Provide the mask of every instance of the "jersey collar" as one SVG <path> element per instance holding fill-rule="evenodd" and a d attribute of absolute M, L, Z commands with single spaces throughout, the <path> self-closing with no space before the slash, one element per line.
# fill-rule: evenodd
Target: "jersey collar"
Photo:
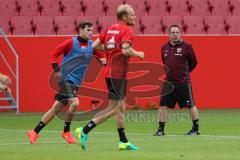
<path fill-rule="evenodd" d="M 80 36 L 77 37 L 77 38 L 80 43 L 87 43 L 89 41 L 85 39 Z"/>

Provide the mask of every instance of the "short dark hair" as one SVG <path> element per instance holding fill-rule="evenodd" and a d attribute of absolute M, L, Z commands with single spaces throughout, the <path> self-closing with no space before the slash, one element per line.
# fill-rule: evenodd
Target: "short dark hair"
<path fill-rule="evenodd" d="M 180 29 L 179 25 L 175 24 L 173 24 L 169 26 L 168 29 L 168 33 L 170 33 L 172 27 L 173 28 L 178 28 L 180 31 Z"/>
<path fill-rule="evenodd" d="M 80 23 L 78 25 L 78 29 L 84 29 L 87 25 L 87 27 L 91 27 L 94 25 L 89 21 L 80 21 Z"/>

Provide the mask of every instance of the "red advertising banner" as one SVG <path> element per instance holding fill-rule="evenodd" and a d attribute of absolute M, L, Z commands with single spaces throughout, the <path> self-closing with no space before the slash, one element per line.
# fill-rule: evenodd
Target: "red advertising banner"
<path fill-rule="evenodd" d="M 183 37 L 185 41 L 192 44 L 198 60 L 198 64 L 196 68 L 191 74 L 191 78 L 193 86 L 193 93 L 195 102 L 198 107 L 203 109 L 210 108 L 240 108 L 240 87 L 238 83 L 240 82 L 240 71 L 239 63 L 240 55 L 239 51 L 240 41 L 240 37 L 236 36 L 188 36 Z M 51 85 L 50 78 L 53 71 L 50 64 L 50 52 L 59 44 L 70 37 L 9 37 L 9 39 L 19 56 L 20 90 L 20 112 L 43 112 L 50 108 L 54 100 L 53 98 L 56 91 L 54 89 Z M 94 57 L 83 84 L 84 88 L 80 88 L 80 102 L 80 109 L 91 107 L 93 101 L 105 101 L 107 98 L 107 93 L 104 74 L 104 68 L 101 67 Z M 168 37 L 164 36 L 136 36 L 134 39 L 134 49 L 145 51 L 145 60 L 141 61 L 136 59 L 131 60 L 132 62 L 137 63 L 147 64 L 152 67 L 157 71 L 162 69 L 160 64 L 162 64 L 160 50 L 161 52 L 161 46 L 168 41 Z M 159 101 L 159 95 L 150 95 L 153 97 L 148 97 L 134 96 L 134 94 L 129 94 L 129 99 L 132 100 L 128 103 L 129 107 L 135 103 L 144 108 L 158 105 Z M 14 65 L 14 59 L 8 46 L 1 36 L 0 41 L 0 51 L 4 53 L 11 65 Z M 3 62 L 0 58 L 0 72 L 7 74 L 13 79 Z M 139 92 L 144 93 L 144 86 L 142 86 Z M 165 75 L 159 75 L 159 77 L 163 79 Z M 135 65 L 132 65 L 133 72 Z M 95 98 L 92 96 L 98 96 Z"/>

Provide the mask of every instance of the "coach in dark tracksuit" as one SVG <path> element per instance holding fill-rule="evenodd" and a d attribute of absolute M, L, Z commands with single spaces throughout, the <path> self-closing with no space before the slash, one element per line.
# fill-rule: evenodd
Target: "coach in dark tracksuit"
<path fill-rule="evenodd" d="M 164 64 L 167 67 L 166 80 L 162 88 L 160 104 L 160 116 L 159 127 L 157 131 L 154 135 L 159 136 L 165 135 L 164 130 L 165 125 L 167 116 L 167 108 L 174 108 L 177 102 L 181 109 L 182 108 L 186 107 L 190 110 L 193 123 L 193 128 L 185 135 L 200 135 L 199 129 L 198 118 L 198 112 L 193 99 L 191 83 L 190 76 L 190 72 L 193 71 L 197 64 L 197 61 L 192 45 L 185 42 L 181 39 L 179 25 L 171 25 L 168 30 L 170 41 L 162 47 L 161 53 L 162 55 L 162 60 Z M 169 87 L 171 85 L 174 87 Z"/>

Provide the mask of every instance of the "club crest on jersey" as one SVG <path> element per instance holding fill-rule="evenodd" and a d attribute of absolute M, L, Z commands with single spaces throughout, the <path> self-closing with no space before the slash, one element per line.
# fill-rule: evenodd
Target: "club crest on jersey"
<path fill-rule="evenodd" d="M 107 42 L 106 47 L 107 50 L 112 50 L 116 48 L 116 46 L 114 36 Z"/>
<path fill-rule="evenodd" d="M 182 48 L 177 48 L 177 52 L 180 53 L 182 52 Z"/>

